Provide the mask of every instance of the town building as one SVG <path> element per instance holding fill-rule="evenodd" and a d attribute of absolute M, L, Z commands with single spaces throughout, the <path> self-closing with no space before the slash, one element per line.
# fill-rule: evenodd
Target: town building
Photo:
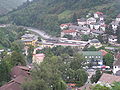
<path fill-rule="evenodd" d="M 116 21 L 120 22 L 120 14 L 118 14 L 117 18 L 116 16 Z"/>
<path fill-rule="evenodd" d="M 30 45 L 35 46 L 38 39 L 38 36 L 36 36 L 32 34 L 26 34 L 22 36 L 21 39 L 25 45 Z"/>
<path fill-rule="evenodd" d="M 89 47 L 94 46 L 95 48 L 99 48 L 103 46 L 102 45 L 101 42 L 97 39 L 93 39 L 88 41 L 89 43 Z"/>
<path fill-rule="evenodd" d="M 60 26 L 61 30 L 63 30 L 69 28 L 69 26 L 72 24 L 68 23 L 65 23 L 67 24 L 61 24 Z"/>
<path fill-rule="evenodd" d="M 86 59 L 88 63 L 92 63 L 93 66 L 100 66 L 98 65 L 102 66 L 103 64 L 103 59 L 102 52 L 98 51 L 83 51 L 82 53 L 85 58 Z M 80 53 L 81 53 L 81 52 L 80 51 Z"/>
<path fill-rule="evenodd" d="M 96 19 L 92 17 L 87 19 L 87 24 L 96 23 Z"/>
<path fill-rule="evenodd" d="M 99 17 L 103 16 L 103 13 L 101 12 L 98 12 L 94 13 L 94 18 L 101 18 Z"/>
<path fill-rule="evenodd" d="M 78 31 L 76 30 L 63 30 L 61 33 L 61 37 L 63 37 L 65 35 L 72 35 L 74 38 L 76 36 Z"/>
<path fill-rule="evenodd" d="M 117 36 L 110 35 L 108 38 L 108 42 L 111 43 L 116 43 L 117 41 Z"/>
<path fill-rule="evenodd" d="M 77 19 L 79 27 L 80 26 L 84 26 L 86 23 L 86 19 L 84 18 L 79 18 L 81 19 Z"/>
<path fill-rule="evenodd" d="M 39 54 L 35 54 L 33 55 L 33 59 L 32 63 L 41 64 L 39 63 L 43 62 L 44 58 L 45 58 L 45 54 L 41 53 Z"/>

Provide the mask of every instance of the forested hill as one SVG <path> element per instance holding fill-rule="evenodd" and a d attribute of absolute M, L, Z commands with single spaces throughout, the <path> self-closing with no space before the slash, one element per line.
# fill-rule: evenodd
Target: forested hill
<path fill-rule="evenodd" d="M 0 15 L 4 14 L 12 10 L 13 9 L 17 8 L 18 6 L 23 5 L 21 4 L 27 0 L 0 0 Z"/>
<path fill-rule="evenodd" d="M 119 9 L 119 2 L 117 6 L 117 4 L 115 0 L 33 0 L 33 2 L 29 2 L 22 6 L 17 10 L 16 10 L 1 18 L 0 19 L 0 23 L 10 23 L 10 22 L 18 25 L 22 25 L 36 27 L 42 29 L 51 34 L 54 34 L 59 33 L 59 24 L 67 22 L 71 22 L 74 15 L 75 13 L 77 18 L 84 17 L 87 13 L 92 12 L 98 11 L 102 11 L 106 14 L 109 15 L 109 18 L 116 16 L 119 12 L 118 7 Z"/>

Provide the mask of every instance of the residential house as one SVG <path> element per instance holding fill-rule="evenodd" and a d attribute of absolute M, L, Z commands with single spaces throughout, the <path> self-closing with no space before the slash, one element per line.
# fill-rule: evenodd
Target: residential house
<path fill-rule="evenodd" d="M 83 51 L 82 53 L 85 58 L 89 64 L 90 63 L 91 63 L 96 66 L 100 65 L 101 67 L 103 64 L 103 59 L 102 52 L 98 51 Z"/>
<path fill-rule="evenodd" d="M 102 31 L 95 30 L 91 30 L 92 37 L 93 36 L 95 36 L 96 37 L 103 34 L 105 33 Z"/>
<path fill-rule="evenodd" d="M 32 63 L 41 64 L 39 63 L 43 62 L 44 58 L 45 58 L 45 54 L 41 53 L 39 54 L 35 54 L 33 55 L 33 59 Z"/>
<path fill-rule="evenodd" d="M 96 19 L 92 17 L 87 19 L 87 23 L 88 25 L 92 23 L 96 23 Z"/>
<path fill-rule="evenodd" d="M 101 18 L 99 17 L 103 16 L 103 13 L 101 12 L 98 12 L 94 13 L 94 18 Z"/>
<path fill-rule="evenodd" d="M 93 47 L 98 48 L 102 47 L 102 46 L 101 42 L 97 39 L 93 39 L 88 41 L 90 45 L 88 46 L 95 46 Z"/>
<path fill-rule="evenodd" d="M 118 14 L 117 18 L 116 16 L 116 21 L 120 22 L 120 14 Z"/>
<path fill-rule="evenodd" d="M 21 85 L 22 87 L 22 84 L 26 82 L 31 81 L 30 72 L 29 73 L 30 69 L 27 67 L 23 66 L 16 66 L 12 69 L 11 76 L 12 80 L 0 87 L 0 90 L 22 90 Z"/>
<path fill-rule="evenodd" d="M 30 70 L 31 69 L 25 66 L 16 66 L 12 68 L 11 73 L 11 78 L 15 78 L 19 76 L 20 75 L 26 76 L 26 78 L 29 74 L 30 76 L 30 71 L 29 73 Z"/>
<path fill-rule="evenodd" d="M 116 74 L 120 69 L 120 53 L 117 53 L 115 56 L 115 60 L 113 64 L 113 74 Z"/>
<path fill-rule="evenodd" d="M 113 75 L 104 73 L 103 74 L 97 83 L 98 84 L 105 86 L 111 87 L 111 85 L 115 82 L 120 82 L 120 76 Z"/>
<path fill-rule="evenodd" d="M 113 30 L 116 31 L 118 26 L 119 26 L 119 21 L 112 21 L 111 25 L 112 25 Z"/>
<path fill-rule="evenodd" d="M 76 36 L 78 31 L 76 30 L 63 30 L 61 33 L 61 37 L 63 37 L 65 35 L 72 35 L 74 38 Z"/>
<path fill-rule="evenodd" d="M 92 23 L 89 25 L 91 30 L 93 29 L 97 30 L 100 29 L 100 25 L 97 21 L 97 23 Z"/>
<path fill-rule="evenodd" d="M 65 23 L 67 24 L 61 24 L 60 26 L 61 30 L 63 30 L 69 28 L 69 26 L 72 24 L 68 23 Z"/>
<path fill-rule="evenodd" d="M 100 26 L 100 30 L 105 32 L 106 28 L 106 26 L 108 25 L 104 24 Z"/>
<path fill-rule="evenodd" d="M 102 56 L 106 56 L 104 55 L 108 54 L 108 52 L 104 50 L 102 50 L 102 49 L 98 51 L 102 52 Z"/>
<path fill-rule="evenodd" d="M 79 27 L 80 26 L 84 26 L 86 23 L 86 19 L 84 18 L 79 18 L 81 19 L 77 19 Z"/>
<path fill-rule="evenodd" d="M 117 41 L 117 36 L 110 35 L 108 38 L 109 43 L 116 43 Z"/>

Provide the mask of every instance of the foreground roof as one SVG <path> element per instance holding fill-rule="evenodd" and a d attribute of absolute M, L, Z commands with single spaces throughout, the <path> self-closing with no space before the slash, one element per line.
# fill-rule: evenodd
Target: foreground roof
<path fill-rule="evenodd" d="M 101 82 L 105 84 L 106 83 L 111 84 L 115 82 L 120 82 L 120 76 L 117 76 L 109 74 L 103 73 L 103 74 L 99 80 L 98 82 Z"/>

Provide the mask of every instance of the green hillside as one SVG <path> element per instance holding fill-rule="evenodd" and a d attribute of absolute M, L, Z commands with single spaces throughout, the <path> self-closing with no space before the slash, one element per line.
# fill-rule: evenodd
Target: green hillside
<path fill-rule="evenodd" d="M 0 0 L 0 15 L 4 14 L 16 8 L 21 5 L 23 5 L 21 4 L 27 0 Z"/>
<path fill-rule="evenodd" d="M 21 6 L 21 8 L 17 10 L 12 12 L 5 16 L 1 18 L 0 17 L 0 22 L 3 23 L 13 23 L 19 25 L 30 26 L 39 28 L 44 30 L 49 33 L 54 35 L 58 34 L 60 30 L 59 28 L 59 24 L 67 22 L 71 22 L 72 20 L 73 15 L 76 14 L 77 18 L 84 17 L 85 17 L 86 14 L 90 12 L 91 13 L 97 11 L 102 11 L 106 14 L 107 14 L 109 19 L 110 19 L 116 16 L 120 11 L 118 8 L 120 5 L 116 3 L 118 1 L 112 0 L 34 0 L 34 1 L 25 5 Z"/>

